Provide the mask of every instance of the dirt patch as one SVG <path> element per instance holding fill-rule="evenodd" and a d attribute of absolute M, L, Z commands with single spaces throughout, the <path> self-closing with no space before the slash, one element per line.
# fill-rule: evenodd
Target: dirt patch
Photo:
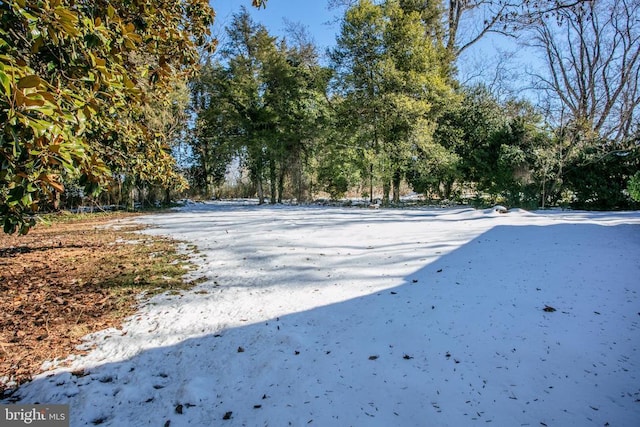
<path fill-rule="evenodd" d="M 152 237 L 136 233 L 141 227 L 131 223 L 130 219 L 137 214 L 111 213 L 95 215 L 79 215 L 62 214 L 50 217 L 50 225 L 39 225 L 25 236 L 0 234 L 0 392 L 4 393 L 9 389 L 31 379 L 33 375 L 39 373 L 43 362 L 82 352 L 75 349 L 84 335 L 109 327 L 118 327 L 123 318 L 135 310 L 136 296 L 143 292 L 153 293 L 170 289 L 180 289 L 193 285 L 184 282 L 183 276 L 189 267 L 188 256 L 177 252 L 177 242 L 159 237 Z"/>

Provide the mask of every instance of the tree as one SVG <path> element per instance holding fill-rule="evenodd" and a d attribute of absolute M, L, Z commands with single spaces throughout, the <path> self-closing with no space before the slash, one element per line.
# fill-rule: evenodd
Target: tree
<path fill-rule="evenodd" d="M 432 139 L 437 119 L 448 104 L 455 101 L 452 82 L 450 62 L 448 56 L 444 54 L 437 36 L 439 29 L 434 12 L 427 8 L 415 8 L 415 1 L 388 1 L 385 10 L 390 19 L 385 32 L 385 45 L 388 57 L 385 68 L 385 103 L 390 114 L 386 139 L 390 142 L 383 147 L 389 151 L 391 179 L 394 203 L 398 203 L 400 185 L 411 165 L 421 153 L 428 153 L 427 157 L 442 157 L 447 155 Z M 423 36 L 431 33 L 431 37 Z"/>
<path fill-rule="evenodd" d="M 286 39 L 278 40 L 270 35 L 264 26 L 255 23 L 245 9 L 236 15 L 227 30 L 229 40 L 221 49 L 216 78 L 194 83 L 197 93 L 195 107 L 198 113 L 194 151 L 201 161 L 203 150 L 221 161 L 215 163 L 224 169 L 232 156 L 237 156 L 248 171 L 261 203 L 265 201 L 267 185 L 271 203 L 281 202 L 287 185 L 298 199 L 303 199 L 308 156 L 312 153 L 314 144 L 322 134 L 326 121 L 324 109 L 327 71 L 318 65 L 315 49 L 305 33 L 295 26 L 290 26 L 289 34 L 294 41 L 291 45 Z M 200 161 L 201 174 L 205 165 Z"/>
<path fill-rule="evenodd" d="M 344 100 L 341 106 L 347 109 L 350 116 L 357 118 L 356 127 L 360 139 L 359 148 L 367 159 L 371 200 L 374 178 L 379 179 L 383 188 L 383 203 L 388 203 L 392 188 L 395 202 L 399 200 L 399 186 L 407 171 L 411 160 L 417 158 L 417 153 L 427 147 L 434 127 L 433 123 L 446 99 L 451 97 L 451 87 L 449 83 L 449 63 L 443 59 L 437 47 L 437 42 L 424 36 L 431 29 L 424 23 L 424 15 L 410 8 L 404 10 L 399 1 L 388 1 L 378 6 L 369 1 L 361 1 L 347 11 L 338 40 L 338 45 L 331 55 L 336 74 L 337 92 Z"/>
<path fill-rule="evenodd" d="M 460 104 L 450 106 L 440 120 L 436 132 L 436 137 L 440 144 L 457 154 L 460 160 L 458 167 L 461 179 L 469 183 L 478 183 L 479 189 L 483 190 L 491 186 L 492 177 L 498 160 L 499 146 L 495 146 L 496 140 L 492 137 L 509 122 L 502 108 L 497 101 L 483 85 L 472 87 L 463 90 L 463 99 Z"/>
<path fill-rule="evenodd" d="M 197 68 L 199 47 L 209 45 L 207 37 L 214 15 L 206 0 L 155 0 L 143 3 L 120 1 L 16 0 L 0 3 L 0 120 L 3 129 L 0 135 L 0 216 L 5 232 L 26 232 L 35 222 L 32 215 L 44 201 L 64 191 L 64 179 L 77 178 L 90 192 L 107 183 L 113 170 L 125 167 L 141 176 L 158 178 L 165 182 L 177 178 L 167 141 L 157 137 L 148 125 L 143 107 L 153 102 L 169 102 L 164 96 L 175 83 L 188 77 Z M 144 55 L 144 63 L 135 59 L 139 54 Z"/>
<path fill-rule="evenodd" d="M 347 130 L 356 130 L 358 150 L 366 161 L 366 172 L 362 171 L 364 176 L 368 175 L 370 191 L 369 196 L 373 202 L 374 162 L 379 149 L 381 129 L 380 117 L 382 110 L 379 94 L 381 87 L 380 77 L 381 73 L 380 69 L 384 48 L 382 39 L 384 20 L 381 8 L 368 1 L 361 1 L 346 12 L 337 41 L 337 46 L 330 55 L 335 75 L 335 94 L 340 97 L 341 116 L 353 117 L 355 126 L 348 126 Z"/>
<path fill-rule="evenodd" d="M 359 130 L 359 121 L 353 116 L 349 100 L 339 94 L 334 93 L 329 96 L 329 107 L 327 116 L 328 124 L 324 134 L 325 140 L 317 146 L 315 153 L 315 168 L 320 189 L 328 193 L 334 200 L 343 197 L 348 191 L 364 183 L 369 174 L 370 161 L 365 155 L 366 143 L 363 144 L 362 136 Z M 360 193 L 370 195 L 370 188 Z"/>
<path fill-rule="evenodd" d="M 514 205 L 536 205 L 540 199 L 540 191 L 550 193 L 549 186 L 558 165 L 550 160 L 554 154 L 551 138 L 542 120 L 542 116 L 532 105 L 525 101 L 511 99 L 501 103 L 492 95 L 486 86 L 480 85 L 463 89 L 463 99 L 459 104 L 451 103 L 439 118 L 433 138 L 453 155 L 442 155 L 441 163 L 425 162 L 432 167 L 432 176 L 419 182 L 446 199 L 450 199 L 455 184 L 476 190 L 477 198 L 488 196 L 493 203 L 497 201 Z"/>
<path fill-rule="evenodd" d="M 572 191 L 574 196 L 571 204 L 574 208 L 603 210 L 620 209 L 636 209 L 638 205 L 633 203 L 633 192 L 628 192 L 630 181 L 640 168 L 640 154 L 636 148 L 628 144 L 617 145 L 616 150 L 612 151 L 605 146 L 604 149 L 600 144 L 582 150 L 576 157 L 566 164 L 563 176 L 564 186 Z M 602 155 L 601 151 L 611 151 L 609 155 Z"/>
<path fill-rule="evenodd" d="M 197 78 L 191 82 L 191 109 L 194 114 L 195 121 L 189 142 L 194 163 L 191 167 L 194 186 L 202 191 L 207 198 L 213 197 L 216 187 L 224 182 L 227 169 L 232 160 L 238 153 L 237 142 L 233 139 L 238 133 L 237 124 L 229 118 L 229 113 L 234 107 L 231 101 L 229 78 L 227 70 L 218 62 L 210 62 L 205 64 Z"/>
<path fill-rule="evenodd" d="M 328 115 L 325 96 L 329 72 L 318 64 L 316 50 L 303 29 L 289 26 L 289 31 L 295 43 L 290 46 L 285 38 L 279 43 L 277 52 L 267 64 L 265 78 L 267 91 L 266 96 L 267 102 L 274 113 L 277 126 L 277 138 L 271 142 L 272 152 L 270 163 L 275 167 L 271 167 L 271 201 L 282 202 L 285 180 L 289 175 L 297 200 L 304 199 L 304 176 L 308 166 L 308 158 L 314 151 L 318 141 L 326 135 L 328 123 Z"/>
<path fill-rule="evenodd" d="M 585 143 L 600 139 L 619 142 L 627 140 L 632 136 L 640 102 L 640 22 L 637 18 L 640 13 L 640 2 L 636 0 L 600 0 L 588 2 L 581 2 L 574 6 L 561 9 L 552 16 L 541 16 L 533 22 L 530 28 L 533 35 L 531 45 L 543 53 L 548 73 L 535 75 L 540 90 L 546 93 L 556 122 L 560 126 L 571 126 L 577 133 L 576 143 Z"/>
<path fill-rule="evenodd" d="M 453 61 L 463 53 L 491 33 L 515 37 L 523 24 L 539 18 L 588 2 L 588 0 L 571 0 L 567 1 L 551 0 L 531 0 L 517 1 L 501 0 L 497 1 L 477 0 L 448 0 L 444 1 L 422 0 L 400 0 L 400 6 L 405 10 L 419 13 L 428 30 L 424 37 L 437 40 L 444 47 Z M 329 8 L 351 8 L 357 4 L 359 0 L 329 0 Z"/>
<path fill-rule="evenodd" d="M 541 168 L 539 156 L 548 148 L 549 139 L 546 134 L 538 129 L 539 115 L 533 115 L 528 112 L 518 111 L 510 117 L 508 123 L 492 136 L 492 145 L 497 147 L 498 155 L 487 191 L 492 195 L 500 197 L 499 201 L 515 206 L 537 207 L 541 199 L 540 190 L 545 184 L 539 185 Z"/>
<path fill-rule="evenodd" d="M 536 86 L 545 101 L 548 121 L 555 127 L 556 154 L 549 157 L 555 189 L 572 193 L 574 206 L 603 208 L 624 206 L 628 201 L 628 196 L 624 194 L 625 184 L 634 171 L 633 159 L 638 148 L 636 135 L 640 100 L 640 21 L 636 18 L 640 12 L 640 2 L 636 0 L 599 0 L 587 2 L 576 2 L 555 10 L 550 14 L 540 14 L 532 18 L 525 27 L 530 35 L 528 44 L 540 52 L 547 69 L 534 75 Z"/>
<path fill-rule="evenodd" d="M 230 112 L 231 121 L 237 124 L 237 139 L 243 161 L 258 192 L 259 203 L 264 203 L 264 185 L 268 164 L 268 142 L 273 136 L 274 127 L 272 114 L 265 102 L 264 65 L 267 58 L 275 52 L 275 38 L 271 36 L 263 25 L 256 24 L 251 18 L 245 8 L 234 16 L 231 25 L 227 29 L 228 41 L 221 51 L 222 59 L 228 63 L 227 68 L 229 83 L 229 100 L 234 108 Z"/>

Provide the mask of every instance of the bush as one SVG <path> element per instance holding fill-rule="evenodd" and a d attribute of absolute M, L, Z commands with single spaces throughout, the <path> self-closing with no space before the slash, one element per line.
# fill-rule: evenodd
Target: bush
<path fill-rule="evenodd" d="M 627 189 L 632 199 L 640 203 L 640 170 L 634 174 L 636 175 L 631 177 L 627 185 Z"/>

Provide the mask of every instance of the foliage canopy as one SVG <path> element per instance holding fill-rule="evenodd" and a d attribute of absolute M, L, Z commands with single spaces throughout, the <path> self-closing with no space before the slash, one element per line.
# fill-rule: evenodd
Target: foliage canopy
<path fill-rule="evenodd" d="M 31 215 L 44 200 L 53 198 L 64 190 L 65 179 L 79 179 L 87 191 L 94 192 L 116 173 L 130 172 L 144 178 L 167 182 L 179 179 L 173 170 L 173 160 L 165 140 L 155 132 L 146 119 L 144 107 L 153 103 L 161 105 L 170 101 L 166 96 L 178 82 L 192 75 L 198 65 L 200 47 L 213 47 L 207 39 L 214 14 L 206 0 L 154 0 L 148 1 L 108 0 L 12 0 L 0 3 L 0 121 L 2 125 L 0 136 L 0 218 L 5 232 L 25 232 L 35 223 Z"/>

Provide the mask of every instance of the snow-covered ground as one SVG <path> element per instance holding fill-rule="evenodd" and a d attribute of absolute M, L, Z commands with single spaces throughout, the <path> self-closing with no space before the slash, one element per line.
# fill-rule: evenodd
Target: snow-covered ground
<path fill-rule="evenodd" d="M 53 370 L 20 388 L 22 403 L 70 403 L 71 425 L 150 426 L 436 426 L 639 426 L 640 418 L 640 213 L 532 212 L 513 210 L 506 214 L 468 209 L 371 210 L 350 208 L 273 207 L 220 202 L 190 205 L 173 213 L 147 216 L 139 220 L 152 226 L 148 233 L 169 235 L 198 245 L 199 275 L 208 280 L 191 291 L 153 297 L 121 329 L 96 333 L 88 343 L 96 347 L 86 356 L 73 359 L 70 368 Z"/>

